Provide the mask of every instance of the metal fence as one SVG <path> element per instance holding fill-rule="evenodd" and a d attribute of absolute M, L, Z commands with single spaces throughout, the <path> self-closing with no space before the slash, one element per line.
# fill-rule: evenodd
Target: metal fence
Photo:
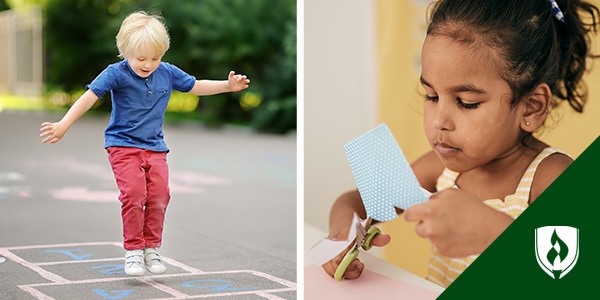
<path fill-rule="evenodd" d="M 0 12 L 0 94 L 11 94 L 25 96 L 41 96 L 42 92 L 43 60 L 42 47 L 42 15 L 40 7 L 33 7 L 26 9 L 11 10 Z"/>

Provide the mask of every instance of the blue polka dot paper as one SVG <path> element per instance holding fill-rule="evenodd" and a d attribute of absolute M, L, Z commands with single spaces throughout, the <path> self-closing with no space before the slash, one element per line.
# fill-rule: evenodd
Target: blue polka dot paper
<path fill-rule="evenodd" d="M 397 217 L 394 207 L 405 209 L 415 204 L 420 203 L 429 199 L 425 195 L 413 171 L 389 129 L 386 124 L 383 123 L 353 140 L 344 146 L 357 186 L 367 212 L 367 216 L 379 221 L 390 221 Z"/>

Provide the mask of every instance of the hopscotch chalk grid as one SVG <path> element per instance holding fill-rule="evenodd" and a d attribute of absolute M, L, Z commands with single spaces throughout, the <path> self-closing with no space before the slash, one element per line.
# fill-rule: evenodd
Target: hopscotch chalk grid
<path fill-rule="evenodd" d="M 212 298 L 216 297 L 264 299 L 276 300 L 285 299 L 283 295 L 296 292 L 296 283 L 261 272 L 252 270 L 235 270 L 207 272 L 191 267 L 167 257 L 163 257 L 164 262 L 170 267 L 167 274 L 133 277 L 125 275 L 123 268 L 123 256 L 121 244 L 116 242 L 106 242 L 104 243 L 81 243 L 0 248 L 0 256 L 30 269 L 49 282 L 19 285 L 20 289 L 37 299 L 43 300 L 64 299 L 65 294 L 71 299 L 106 299 L 113 300 L 144 299 L 167 300 Z"/>
<path fill-rule="evenodd" d="M 344 146 L 353 175 L 366 210 L 367 216 L 379 221 L 389 221 L 398 217 L 394 207 L 405 209 L 415 204 L 428 200 L 428 193 L 421 188 L 415 175 L 400 148 L 386 124 L 382 123 L 373 129 L 354 139 Z"/>

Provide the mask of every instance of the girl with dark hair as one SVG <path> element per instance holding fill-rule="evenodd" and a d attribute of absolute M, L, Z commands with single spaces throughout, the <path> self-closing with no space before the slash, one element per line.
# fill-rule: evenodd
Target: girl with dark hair
<path fill-rule="evenodd" d="M 434 247 L 427 279 L 444 287 L 452 283 L 572 162 L 569 155 L 537 139 L 532 133 L 543 127 L 550 111 L 564 100 L 576 111 L 581 113 L 586 105 L 587 94 L 582 77 L 588 66 L 588 58 L 594 57 L 590 52 L 590 33 L 598 30 L 600 13 L 596 6 L 581 0 L 507 0 L 499 1 L 477 0 L 439 0 L 432 5 L 427 35 L 422 48 L 422 70 L 420 81 L 425 91 L 424 112 L 424 129 L 432 150 L 411 165 L 422 187 L 434 193 L 430 200 L 401 211 L 407 221 L 416 222 L 416 233 L 430 240 Z M 331 211 L 329 238 L 346 240 L 354 212 L 364 219 L 366 215 L 358 190 L 344 193 L 337 199 Z M 365 266 L 357 259 L 349 265 L 344 276 L 348 279 L 358 278 Z M 322 266 L 332 277 L 343 257 L 344 252 Z M 383 246 L 390 242 L 390 235 L 380 234 L 372 241 L 375 246 Z"/>

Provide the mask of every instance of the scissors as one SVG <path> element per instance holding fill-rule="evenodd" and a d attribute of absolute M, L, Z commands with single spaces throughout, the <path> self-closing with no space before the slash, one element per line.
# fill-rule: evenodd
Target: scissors
<path fill-rule="evenodd" d="M 339 281 L 343 280 L 345 276 L 343 276 L 351 262 L 356 259 L 359 253 L 359 248 L 363 248 L 366 252 L 372 248 L 372 239 L 376 236 L 381 232 L 379 228 L 375 227 L 370 227 L 372 221 L 372 217 L 368 217 L 364 226 L 359 222 L 357 222 L 357 228 L 356 245 L 346 253 L 340 264 L 336 270 L 334 274 L 334 278 Z"/>

